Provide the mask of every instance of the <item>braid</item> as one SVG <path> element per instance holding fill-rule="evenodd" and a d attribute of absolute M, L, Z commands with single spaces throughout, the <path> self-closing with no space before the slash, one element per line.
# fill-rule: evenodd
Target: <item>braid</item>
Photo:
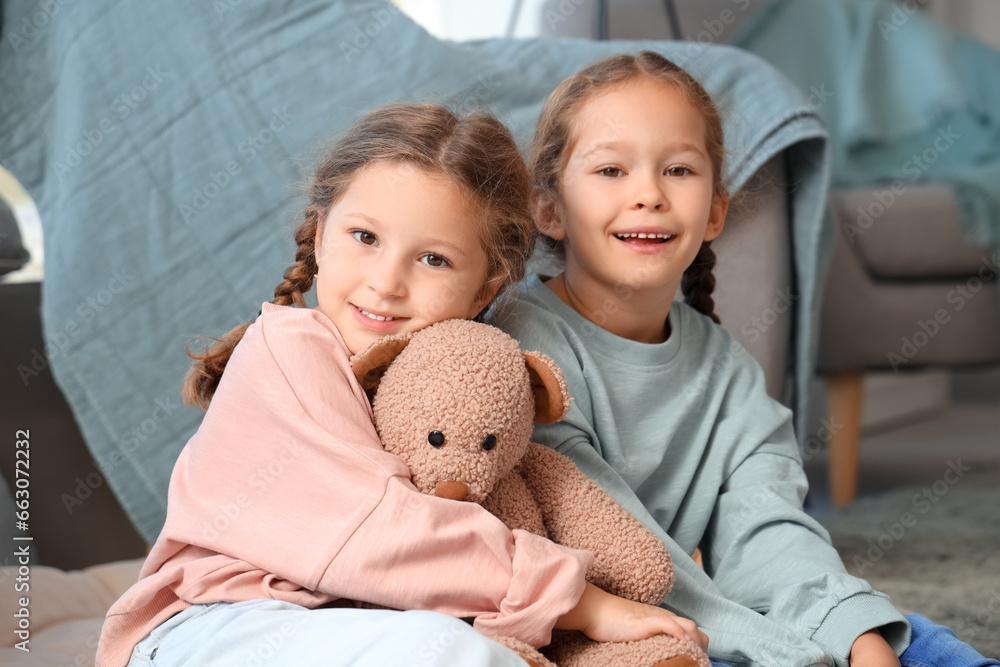
<path fill-rule="evenodd" d="M 703 314 L 708 316 L 719 325 L 720 320 L 714 311 L 714 301 L 712 297 L 716 282 L 713 272 L 716 261 L 716 256 L 710 245 L 710 241 L 703 242 L 695 259 L 684 273 L 681 286 L 685 302 Z"/>
<path fill-rule="evenodd" d="M 251 323 L 246 323 L 231 330 L 201 354 L 187 350 L 188 356 L 195 360 L 187 374 L 182 389 L 182 398 L 187 405 L 194 405 L 206 409 L 214 395 L 229 360 Z M 296 260 L 284 273 L 284 279 L 275 290 L 273 302 L 278 305 L 306 307 L 303 293 L 311 289 L 318 267 L 315 255 L 315 238 L 323 208 L 312 203 L 305 211 L 305 220 L 296 231 L 295 238 L 297 243 Z"/>
<path fill-rule="evenodd" d="M 305 210 L 305 221 L 300 225 L 295 234 L 297 249 L 294 264 L 288 267 L 283 275 L 284 280 L 275 288 L 273 303 L 280 305 L 305 307 L 306 303 L 303 294 L 311 289 L 318 266 L 316 259 L 315 239 L 323 209 L 315 204 L 310 204 Z"/>

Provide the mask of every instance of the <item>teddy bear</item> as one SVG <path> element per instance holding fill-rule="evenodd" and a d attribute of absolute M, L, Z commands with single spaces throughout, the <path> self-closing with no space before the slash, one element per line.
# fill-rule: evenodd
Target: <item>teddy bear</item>
<path fill-rule="evenodd" d="M 538 352 L 522 352 L 514 339 L 495 327 L 470 320 L 445 320 L 414 333 L 380 339 L 351 359 L 354 374 L 372 399 L 375 424 L 384 449 L 402 458 L 409 468 L 413 485 L 421 492 L 455 500 L 479 503 L 512 529 L 519 528 L 545 536 L 558 543 L 595 554 L 586 579 L 607 592 L 649 604 L 660 604 L 673 584 L 672 565 L 665 545 L 565 456 L 530 440 L 534 422 L 551 423 L 564 417 L 571 403 L 561 371 L 550 358 Z M 711 667 L 706 654 L 694 643 L 662 634 L 635 642 L 596 642 L 577 631 L 554 630 L 551 643 L 540 651 L 512 637 L 491 637 L 512 649 L 532 665 L 543 667 L 583 667 L 615 665 L 670 667 Z"/>

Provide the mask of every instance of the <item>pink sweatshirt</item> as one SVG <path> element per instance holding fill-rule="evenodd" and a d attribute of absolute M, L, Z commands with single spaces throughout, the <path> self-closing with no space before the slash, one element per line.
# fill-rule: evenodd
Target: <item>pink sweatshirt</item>
<path fill-rule="evenodd" d="M 429 609 L 460 617 L 476 616 L 475 627 L 487 635 L 510 635 L 537 647 L 548 643 L 555 620 L 575 606 L 584 590 L 584 574 L 593 556 L 520 530 L 511 531 L 479 505 L 442 499 L 416 492 L 404 462 L 383 450 L 374 427 L 370 406 L 349 365 L 349 352 L 333 322 L 316 310 L 267 305 L 236 348 L 200 428 L 180 453 L 170 481 L 166 522 L 142 569 L 139 581 L 110 609 L 100 639 L 97 664 L 103 667 L 125 667 L 136 643 L 167 618 L 193 604 L 273 598 L 313 608 L 339 598 L 356 599 L 400 609 Z"/>

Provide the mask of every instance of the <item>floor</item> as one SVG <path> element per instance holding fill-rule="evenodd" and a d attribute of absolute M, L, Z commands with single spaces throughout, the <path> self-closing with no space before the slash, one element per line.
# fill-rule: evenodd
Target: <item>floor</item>
<path fill-rule="evenodd" d="M 859 497 L 877 494 L 905 486 L 932 484 L 943 476 L 951 464 L 980 469 L 986 467 L 1000 467 L 1000 371 L 971 371 L 953 376 L 951 403 L 941 411 L 920 416 L 896 427 L 862 434 L 861 461 L 859 476 Z M 805 467 L 810 483 L 810 493 L 807 502 L 807 510 L 816 517 L 831 512 L 827 480 L 827 458 L 825 450 L 807 461 Z"/>

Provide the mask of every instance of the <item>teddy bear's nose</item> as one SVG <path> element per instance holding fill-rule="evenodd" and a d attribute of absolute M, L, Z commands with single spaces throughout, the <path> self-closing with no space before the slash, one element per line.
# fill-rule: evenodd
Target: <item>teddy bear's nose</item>
<path fill-rule="evenodd" d="M 438 482 L 435 488 L 435 495 L 444 498 L 461 501 L 465 499 L 469 492 L 469 487 L 464 483 L 456 481 L 445 481 Z"/>

